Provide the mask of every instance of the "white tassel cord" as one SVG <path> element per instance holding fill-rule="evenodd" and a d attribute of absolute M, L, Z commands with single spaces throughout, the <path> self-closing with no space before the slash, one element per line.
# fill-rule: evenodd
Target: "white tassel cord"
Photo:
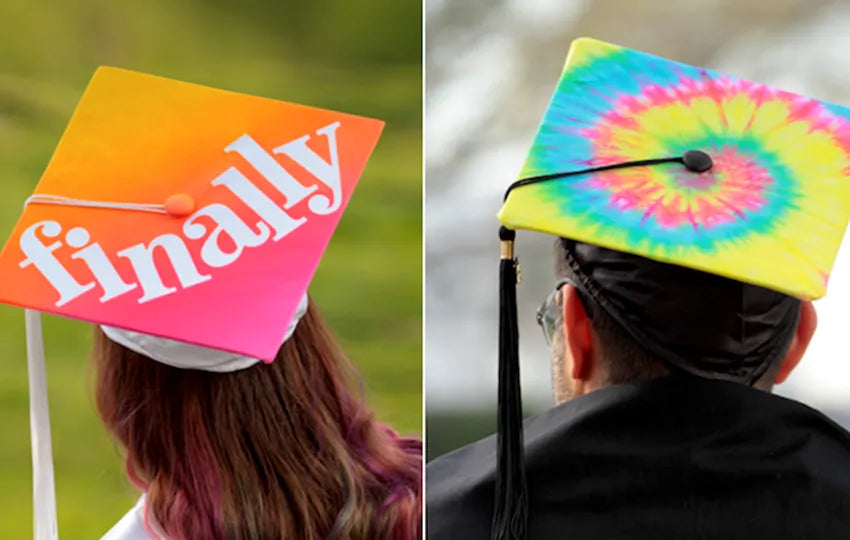
<path fill-rule="evenodd" d="M 40 312 L 27 309 L 25 312 L 28 368 L 29 377 L 30 416 L 33 470 L 34 531 L 34 540 L 56 540 L 58 536 L 55 495 L 55 489 L 47 389 L 44 348 Z"/>
<path fill-rule="evenodd" d="M 102 201 L 93 201 L 46 194 L 36 194 L 29 197 L 25 202 L 25 207 L 30 204 L 41 204 L 109 209 L 118 209 L 140 211 L 163 214 L 167 214 L 165 205 L 161 204 L 133 203 L 129 203 Z"/>

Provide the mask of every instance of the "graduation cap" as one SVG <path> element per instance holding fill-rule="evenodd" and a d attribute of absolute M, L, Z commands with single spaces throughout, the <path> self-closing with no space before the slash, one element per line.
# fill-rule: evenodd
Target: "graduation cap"
<path fill-rule="evenodd" d="M 26 308 L 34 472 L 35 536 L 40 539 L 56 538 L 56 517 L 40 311 L 101 324 L 108 337 L 140 353 L 175 366 L 213 371 L 234 371 L 261 361 L 271 362 L 307 307 L 306 291 L 324 251 L 383 128 L 382 121 L 225 91 L 110 67 L 101 67 L 95 72 L 49 164 L 0 255 L 0 301 Z"/>
<path fill-rule="evenodd" d="M 517 181 L 508 187 L 499 217 L 501 224 L 498 446 L 497 484 L 492 539 L 525 538 L 528 500 L 524 473 L 516 302 L 517 260 L 514 254 L 515 229 L 527 229 L 560 236 L 580 292 L 595 299 L 636 341 L 673 367 L 699 376 L 753 383 L 780 352 L 798 321 L 800 301 L 824 296 L 828 277 L 850 215 L 850 109 L 583 37 L 573 42 L 555 91 Z M 713 322 L 712 314 L 724 312 L 725 317 Z"/>

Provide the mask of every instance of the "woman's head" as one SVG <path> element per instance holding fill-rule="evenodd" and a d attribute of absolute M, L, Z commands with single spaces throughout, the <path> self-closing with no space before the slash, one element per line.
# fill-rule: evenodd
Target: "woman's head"
<path fill-rule="evenodd" d="M 94 358 L 97 374 L 97 406 L 107 427 L 127 451 L 127 468 L 130 478 L 147 492 L 147 513 L 171 540 L 202 538 L 418 538 L 421 509 L 421 441 L 399 438 L 390 428 L 375 422 L 358 393 L 352 391 L 356 376 L 312 303 L 292 337 L 282 346 L 274 362 L 224 374 L 174 368 L 145 357 L 109 340 L 98 327 L 96 331 Z"/>

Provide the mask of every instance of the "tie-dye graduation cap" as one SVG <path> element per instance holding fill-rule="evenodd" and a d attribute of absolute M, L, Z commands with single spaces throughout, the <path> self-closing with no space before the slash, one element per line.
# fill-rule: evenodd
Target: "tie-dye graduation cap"
<path fill-rule="evenodd" d="M 514 229 L 528 229 L 560 236 L 581 293 L 592 297 L 642 345 L 672 365 L 699 375 L 752 383 L 785 347 L 798 319 L 800 300 L 822 296 L 850 214 L 850 109 L 590 39 L 573 42 L 566 64 L 517 182 L 509 186 L 499 216 L 502 226 L 499 417 L 499 468 L 493 538 L 523 537 L 527 499 L 522 468 L 522 435 L 516 322 Z M 652 321 L 665 317 L 679 327 L 652 328 Z M 711 313 L 725 313 L 712 328 Z"/>
<path fill-rule="evenodd" d="M 31 388 L 37 538 L 56 537 L 55 509 L 39 312 L 48 312 L 100 324 L 112 340 L 174 366 L 229 372 L 262 361 L 271 362 L 306 307 L 306 291 L 324 251 L 383 128 L 381 121 L 195 85 L 105 66 L 96 71 L 34 193 L 0 255 L 0 301 L 26 308 Z"/>

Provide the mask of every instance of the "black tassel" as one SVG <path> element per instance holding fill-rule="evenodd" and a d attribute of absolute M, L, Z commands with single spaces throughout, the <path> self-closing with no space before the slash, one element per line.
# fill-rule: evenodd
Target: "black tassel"
<path fill-rule="evenodd" d="M 499 375 L 497 450 L 497 472 L 495 488 L 495 504 L 491 534 L 491 540 L 524 540 L 526 536 L 528 507 L 528 498 L 525 474 L 519 363 L 516 290 L 517 278 L 517 263 L 513 253 L 515 231 L 501 227 L 499 234 L 501 242 L 500 279 Z"/>

